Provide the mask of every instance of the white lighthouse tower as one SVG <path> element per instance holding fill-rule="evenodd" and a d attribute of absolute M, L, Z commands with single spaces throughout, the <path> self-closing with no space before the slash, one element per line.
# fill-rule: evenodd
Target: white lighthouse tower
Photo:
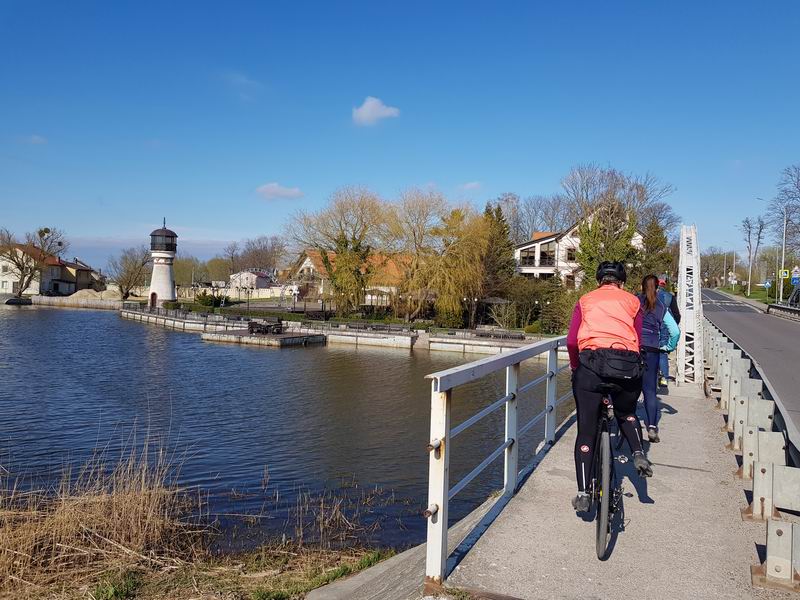
<path fill-rule="evenodd" d="M 176 255 L 177 239 L 177 234 L 166 228 L 165 219 L 163 227 L 154 231 L 150 234 L 151 240 L 152 271 L 149 298 L 149 307 L 161 307 L 165 301 L 176 301 L 176 290 L 173 263 Z"/>

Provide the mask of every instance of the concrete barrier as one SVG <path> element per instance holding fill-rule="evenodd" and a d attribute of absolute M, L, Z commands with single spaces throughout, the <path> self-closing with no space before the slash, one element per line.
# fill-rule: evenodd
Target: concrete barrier
<path fill-rule="evenodd" d="M 753 496 L 752 503 L 742 511 L 742 519 L 747 520 L 765 520 L 779 517 L 778 508 L 800 512 L 800 469 L 788 466 L 759 461 L 754 464 L 753 489 Z"/>
<path fill-rule="evenodd" d="M 786 443 L 783 432 L 775 432 L 761 431 L 754 427 L 747 427 L 744 431 L 742 441 L 742 466 L 736 471 L 735 475 L 744 480 L 753 480 L 754 462 L 770 462 L 777 465 L 786 466 Z"/>
<path fill-rule="evenodd" d="M 770 519 L 767 523 L 767 558 L 763 564 L 751 566 L 751 578 L 753 586 L 771 589 L 780 589 L 796 591 L 800 590 L 800 524 Z"/>

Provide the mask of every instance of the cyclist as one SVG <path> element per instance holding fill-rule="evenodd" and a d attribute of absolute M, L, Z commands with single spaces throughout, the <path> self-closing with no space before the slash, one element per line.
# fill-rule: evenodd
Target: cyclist
<path fill-rule="evenodd" d="M 644 277 L 642 281 L 642 292 L 639 297 L 642 311 L 641 352 L 645 362 L 645 370 L 642 381 L 645 409 L 645 418 L 649 442 L 654 443 L 660 442 L 658 427 L 660 412 L 657 393 L 659 365 L 662 356 L 666 357 L 668 353 L 674 350 L 677 344 L 680 331 L 672 315 L 658 296 L 658 278 L 652 274 Z M 663 339 L 665 328 L 667 332 L 666 340 Z"/>
<path fill-rule="evenodd" d="M 640 347 L 642 320 L 641 306 L 637 297 L 622 289 L 626 279 L 625 266 L 619 262 L 601 262 L 596 273 L 598 288 L 582 296 L 574 308 L 567 339 L 567 343 L 572 371 L 572 386 L 576 404 L 578 427 L 575 449 L 575 462 L 578 493 L 572 501 L 575 511 L 586 512 L 591 506 L 586 484 L 592 480 L 596 435 L 604 389 L 613 388 L 610 392 L 619 428 L 626 438 L 633 453 L 633 461 L 638 474 L 643 477 L 652 477 L 652 467 L 642 449 L 640 425 L 635 413 L 638 399 L 642 389 Z"/>
<path fill-rule="evenodd" d="M 681 315 L 674 295 L 666 290 L 667 283 L 665 274 L 658 279 L 658 298 L 668 309 L 674 320 L 676 325 L 680 325 Z M 668 352 L 661 352 L 660 357 L 659 372 L 660 370 L 659 385 L 662 387 L 667 387 L 669 378 L 669 359 Z M 661 333 L 661 346 L 665 345 L 669 339 L 670 335 L 665 325 Z"/>

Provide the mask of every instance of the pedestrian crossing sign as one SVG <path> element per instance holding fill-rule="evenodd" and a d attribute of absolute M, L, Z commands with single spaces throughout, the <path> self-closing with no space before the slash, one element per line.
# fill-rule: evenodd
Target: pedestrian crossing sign
<path fill-rule="evenodd" d="M 780 278 L 783 279 L 787 279 L 790 277 L 790 273 L 788 269 L 785 269 L 780 271 Z"/>

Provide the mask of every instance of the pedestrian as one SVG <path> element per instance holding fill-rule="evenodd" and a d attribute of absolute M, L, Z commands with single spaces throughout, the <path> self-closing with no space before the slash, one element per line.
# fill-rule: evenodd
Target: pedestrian
<path fill-rule="evenodd" d="M 642 313 L 642 333 L 640 343 L 640 349 L 645 365 L 645 369 L 642 380 L 642 392 L 644 397 L 645 411 L 645 423 L 647 427 L 648 438 L 651 443 L 658 443 L 660 439 L 658 427 L 660 412 L 659 400 L 657 395 L 659 366 L 662 353 L 674 351 L 679 335 L 679 330 L 674 318 L 665 305 L 658 297 L 658 277 L 652 274 L 644 277 L 642 281 L 642 292 L 639 297 Z M 665 325 L 669 333 L 669 338 L 666 343 L 662 345 L 661 332 Z"/>
<path fill-rule="evenodd" d="M 666 275 L 662 275 L 658 281 L 658 298 L 667 308 L 675 321 L 676 325 L 680 325 L 681 317 L 677 301 L 674 295 L 666 289 L 667 286 Z M 669 373 L 669 352 L 662 352 L 660 355 L 660 365 L 659 386 L 666 387 L 670 378 Z M 661 333 L 661 344 L 665 345 L 669 338 L 669 333 L 665 325 Z"/>

